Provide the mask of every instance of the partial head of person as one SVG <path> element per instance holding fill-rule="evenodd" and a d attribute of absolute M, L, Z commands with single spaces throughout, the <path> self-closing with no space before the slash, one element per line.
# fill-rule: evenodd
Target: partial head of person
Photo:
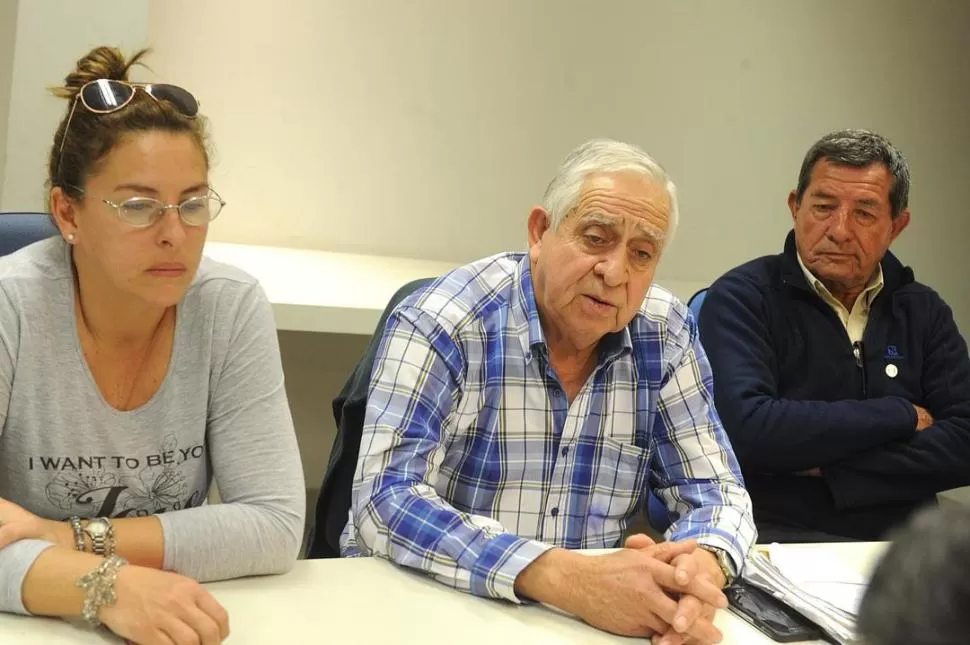
<path fill-rule="evenodd" d="M 191 93 L 175 85 L 133 83 L 127 78 L 131 69 L 148 52 L 144 49 L 128 59 L 116 48 L 98 47 L 83 57 L 54 94 L 70 101 L 55 134 L 49 158 L 49 207 L 63 238 L 72 246 L 72 255 L 82 290 L 97 291 L 112 302 L 166 308 L 178 303 L 198 269 L 209 222 L 218 215 L 224 203 L 208 184 L 209 159 L 205 119 L 198 114 L 199 104 Z"/>
<path fill-rule="evenodd" d="M 910 180 L 908 165 L 901 153 L 884 137 L 870 131 L 847 129 L 826 135 L 812 146 L 803 160 L 796 189 L 789 194 L 788 203 L 794 222 L 796 246 L 802 262 L 835 295 L 860 293 L 876 273 L 879 264 L 892 243 L 911 221 L 908 203 Z"/>
<path fill-rule="evenodd" d="M 640 308 L 653 279 L 662 253 L 671 240 L 677 225 L 677 199 L 675 186 L 661 166 L 644 151 L 633 145 L 598 138 L 585 143 L 570 153 L 546 191 L 541 204 L 532 210 L 528 222 L 530 257 L 537 305 L 548 341 L 579 352 L 587 351 L 607 334 L 620 331 L 629 324 Z"/>
<path fill-rule="evenodd" d="M 970 507 L 948 504 L 926 509 L 916 514 L 908 524 L 895 535 L 887 551 L 877 566 L 860 606 L 857 625 L 861 645 L 961 645 L 970 641 L 970 555 Z"/>

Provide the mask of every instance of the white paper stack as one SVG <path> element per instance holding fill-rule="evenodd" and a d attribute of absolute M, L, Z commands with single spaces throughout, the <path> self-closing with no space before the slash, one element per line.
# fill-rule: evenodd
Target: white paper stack
<path fill-rule="evenodd" d="M 809 591 L 812 587 L 805 588 L 797 580 L 812 564 L 803 562 L 793 566 L 791 561 L 786 562 L 784 557 L 780 564 L 793 570 L 793 579 L 776 564 L 772 554 L 771 559 L 755 549 L 749 557 L 743 575 L 745 581 L 767 592 L 814 623 L 835 642 L 841 645 L 850 645 L 854 644 L 857 597 L 848 598 L 848 594 L 841 594 L 838 605 L 825 598 L 817 596 Z M 842 584 L 851 573 L 839 570 L 838 572 L 829 571 L 832 576 L 816 576 L 818 585 Z M 842 606 L 851 606 L 852 610 L 848 611 Z M 821 589 L 827 591 L 831 594 L 831 589 Z"/>
<path fill-rule="evenodd" d="M 855 569 L 845 567 L 836 559 L 825 553 L 789 548 L 784 545 L 773 544 L 768 547 L 769 560 L 786 577 L 808 593 L 825 600 L 853 616 L 857 615 L 860 602 L 868 583 L 868 579 Z"/>

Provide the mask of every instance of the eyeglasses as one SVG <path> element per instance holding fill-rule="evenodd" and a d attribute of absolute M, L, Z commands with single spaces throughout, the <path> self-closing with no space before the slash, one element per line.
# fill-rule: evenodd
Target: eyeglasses
<path fill-rule="evenodd" d="M 136 228 L 147 228 L 158 222 L 169 209 L 176 209 L 182 222 L 189 226 L 195 227 L 204 225 L 215 219 L 226 204 L 217 193 L 210 189 L 209 194 L 189 198 L 179 204 L 166 204 L 156 199 L 148 197 L 133 197 L 119 203 L 106 199 L 100 200 L 115 209 L 120 220 Z"/>
<path fill-rule="evenodd" d="M 78 101 L 89 111 L 98 114 L 108 114 L 122 109 L 130 103 L 139 89 L 157 101 L 165 101 L 171 104 L 183 115 L 189 118 L 194 118 L 198 115 L 199 103 L 193 95 L 183 88 L 168 84 L 155 84 L 133 83 L 111 79 L 97 79 L 82 86 L 75 98 L 65 126 L 58 154 L 57 174 L 60 175 L 64 146 Z"/>
<path fill-rule="evenodd" d="M 210 189 L 208 194 L 192 197 L 179 204 L 165 204 L 159 200 L 148 197 L 133 197 L 119 203 L 101 198 L 102 202 L 114 208 L 119 219 L 124 222 L 136 228 L 146 228 L 151 226 L 161 219 L 165 212 L 171 209 L 177 209 L 182 222 L 189 226 L 201 226 L 215 219 L 226 204 L 214 190 Z M 84 190 L 74 186 L 69 186 L 83 195 Z"/>

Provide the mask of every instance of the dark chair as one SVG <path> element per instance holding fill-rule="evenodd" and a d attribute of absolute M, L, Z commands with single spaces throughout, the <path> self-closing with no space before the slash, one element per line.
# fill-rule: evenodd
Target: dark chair
<path fill-rule="evenodd" d="M 0 256 L 8 255 L 30 244 L 59 234 L 58 230 L 51 220 L 49 215 L 44 213 L 9 212 L 11 213 L 0 213 Z"/>
<path fill-rule="evenodd" d="M 392 296 L 379 321 L 369 344 L 353 372 L 332 405 L 337 431 L 316 507 L 315 524 L 309 543 L 307 558 L 335 558 L 340 556 L 339 538 L 349 518 L 352 486 L 358 459 L 371 373 L 389 315 L 398 304 L 412 293 L 432 282 L 433 277 L 410 282 L 402 287 Z"/>

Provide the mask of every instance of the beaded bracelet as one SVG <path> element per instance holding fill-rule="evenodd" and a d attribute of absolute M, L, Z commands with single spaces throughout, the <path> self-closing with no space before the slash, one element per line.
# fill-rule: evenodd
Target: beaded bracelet
<path fill-rule="evenodd" d="M 84 552 L 84 545 L 85 545 L 81 522 L 80 518 L 77 516 L 73 516 L 69 518 L 69 522 L 72 528 L 74 533 L 75 549 L 80 552 Z"/>
<path fill-rule="evenodd" d="M 102 623 L 98 618 L 98 613 L 102 607 L 114 605 L 117 601 L 117 597 L 115 588 L 119 569 L 128 562 L 119 556 L 113 555 L 106 559 L 95 569 L 79 578 L 75 585 L 85 591 L 85 597 L 81 615 L 93 628 L 98 626 Z"/>

